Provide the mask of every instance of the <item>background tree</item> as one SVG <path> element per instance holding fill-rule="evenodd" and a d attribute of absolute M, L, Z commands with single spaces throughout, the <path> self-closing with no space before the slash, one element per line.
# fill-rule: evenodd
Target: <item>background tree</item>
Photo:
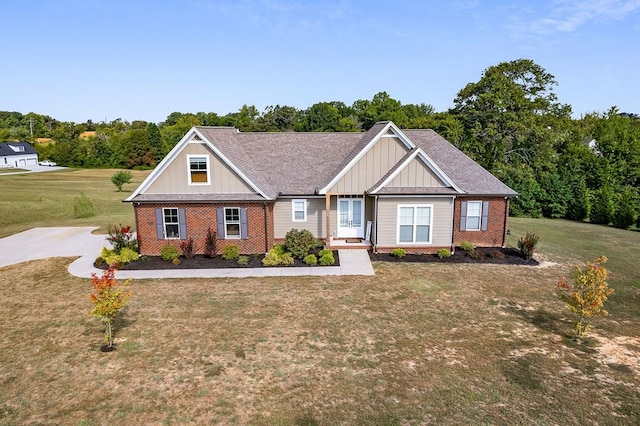
<path fill-rule="evenodd" d="M 638 203 L 637 199 L 638 197 L 637 190 L 629 185 L 622 187 L 621 191 L 616 194 L 616 199 L 614 213 L 612 219 L 612 223 L 616 228 L 627 229 L 635 223 Z"/>
<path fill-rule="evenodd" d="M 596 191 L 592 192 L 591 199 L 590 221 L 595 224 L 599 224 L 608 225 L 612 220 L 614 211 L 613 192 L 609 186 L 604 186 Z"/>
<path fill-rule="evenodd" d="M 132 175 L 130 171 L 126 170 L 118 170 L 115 174 L 111 176 L 111 182 L 118 188 L 118 192 L 122 192 L 122 186 L 125 184 L 130 183 L 132 179 Z"/>

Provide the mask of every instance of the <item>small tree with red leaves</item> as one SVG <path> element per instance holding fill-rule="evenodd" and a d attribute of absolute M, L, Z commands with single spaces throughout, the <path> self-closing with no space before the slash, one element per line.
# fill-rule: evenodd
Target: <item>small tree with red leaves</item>
<path fill-rule="evenodd" d="M 88 313 L 95 317 L 100 318 L 105 325 L 105 337 L 107 342 L 106 349 L 113 349 L 113 342 L 112 321 L 125 306 L 132 293 L 130 293 L 123 290 L 129 285 L 130 280 L 126 280 L 121 286 L 115 279 L 115 269 L 109 268 L 104 271 L 103 275 L 99 278 L 96 274 L 92 274 L 92 282 L 95 292 L 90 294 L 89 297 L 94 306 Z"/>
<path fill-rule="evenodd" d="M 601 256 L 590 262 L 585 262 L 584 268 L 576 265 L 573 275 L 573 283 L 569 283 L 566 277 L 561 277 L 557 284 L 557 293 L 559 298 L 564 302 L 566 306 L 574 315 L 574 330 L 577 342 L 580 342 L 590 327 L 587 321 L 589 317 L 608 315 L 608 313 L 603 307 L 605 302 L 615 290 L 609 287 L 607 282 L 608 270 L 601 265 L 607 261 L 606 256 Z"/>

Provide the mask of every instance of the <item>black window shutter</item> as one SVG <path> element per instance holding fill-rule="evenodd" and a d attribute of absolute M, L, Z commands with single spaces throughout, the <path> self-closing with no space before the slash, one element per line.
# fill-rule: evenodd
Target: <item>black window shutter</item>
<path fill-rule="evenodd" d="M 247 215 L 247 208 L 241 208 L 240 211 L 240 222 L 241 239 L 248 239 Z"/>
<path fill-rule="evenodd" d="M 186 216 L 186 212 L 184 208 L 179 208 L 178 211 L 179 233 L 180 239 L 186 239 L 187 237 Z"/>
<path fill-rule="evenodd" d="M 482 205 L 482 209 L 481 230 L 486 232 L 488 225 L 489 203 L 489 202 L 490 201 L 484 201 Z"/>
<path fill-rule="evenodd" d="M 157 239 L 164 239 L 163 215 L 162 208 L 156 208 L 155 211 L 156 223 Z"/>
<path fill-rule="evenodd" d="M 222 239 L 226 238 L 226 232 L 224 222 L 224 208 L 217 208 L 216 210 L 217 222 L 217 237 L 218 239 Z"/>
<path fill-rule="evenodd" d="M 465 231 L 466 229 L 466 224 L 467 206 L 467 202 L 461 202 L 461 212 L 460 227 L 460 231 Z"/>

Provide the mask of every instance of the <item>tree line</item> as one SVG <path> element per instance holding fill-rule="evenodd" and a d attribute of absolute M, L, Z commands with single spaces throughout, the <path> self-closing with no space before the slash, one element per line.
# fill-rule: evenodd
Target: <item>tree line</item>
<path fill-rule="evenodd" d="M 192 126 L 233 126 L 242 131 L 353 132 L 367 131 L 376 121 L 391 120 L 402 128 L 432 128 L 520 194 L 511 204 L 511 214 L 518 216 L 582 219 L 627 228 L 638 220 L 640 181 L 640 116 L 619 111 L 614 106 L 609 111 L 588 113 L 574 120 L 570 105 L 561 103 L 554 92 L 557 83 L 554 76 L 532 60 L 520 59 L 492 66 L 483 71 L 478 81 L 469 83 L 458 92 L 451 109 L 437 113 L 430 104 L 403 104 L 385 92 L 376 93 L 371 100 L 361 99 L 348 106 L 342 101 L 320 102 L 305 109 L 280 105 L 270 106 L 261 112 L 253 105 L 244 105 L 239 111 L 222 115 L 211 112 L 183 113 L 174 111 L 161 123 L 116 120 L 98 123 L 89 120 L 84 123 L 60 122 L 48 116 L 32 113 L 0 112 L 0 140 L 26 140 L 34 143 L 41 157 L 73 167 L 150 168 L 159 162 Z"/>

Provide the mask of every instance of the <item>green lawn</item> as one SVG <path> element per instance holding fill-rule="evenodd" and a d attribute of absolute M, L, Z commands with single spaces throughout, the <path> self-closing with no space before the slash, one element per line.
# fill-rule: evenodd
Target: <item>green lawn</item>
<path fill-rule="evenodd" d="M 122 192 L 118 192 L 115 186 L 111 183 L 110 178 L 116 171 L 112 169 L 69 169 L 65 170 L 15 175 L 0 175 L 0 192 L 2 199 L 0 206 L 0 237 L 11 235 L 38 226 L 82 226 L 91 225 L 100 226 L 104 231 L 109 223 L 134 224 L 133 208 L 130 204 L 120 202 L 136 188 L 150 171 L 133 171 L 132 183 L 125 185 Z M 74 200 L 84 193 L 92 202 L 96 213 L 94 217 L 83 219 L 74 219 Z"/>
<path fill-rule="evenodd" d="M 492 265 L 418 264 L 376 263 L 374 277 L 289 277 L 229 279 L 138 280 L 131 284 L 132 298 L 116 328 L 117 352 L 100 353 L 103 335 L 100 322 L 88 315 L 90 282 L 67 274 L 68 257 L 36 261 L 0 269 L 0 346 L 0 424 L 219 424 L 300 425 L 509 424 L 636 425 L 640 423 L 640 274 L 635 266 L 640 233 L 558 220 L 510 219 L 510 245 L 529 230 L 540 235 L 540 258 L 548 262 L 544 268 Z M 607 254 L 614 293 L 606 306 L 612 315 L 594 320 L 587 342 L 580 346 L 570 339 L 571 321 L 553 292 L 558 277 L 569 272 L 572 264 Z M 127 195 L 115 193 L 107 171 L 69 171 L 58 179 L 58 185 L 72 188 L 81 184 L 104 209 L 97 224 L 129 221 L 131 207 L 118 201 Z M 51 219 L 32 213 L 32 223 L 24 219 L 11 225 L 18 229 L 44 225 Z M 60 221 L 68 225 L 76 222 L 60 213 Z M 24 208 L 16 197 L 14 209 Z"/>

